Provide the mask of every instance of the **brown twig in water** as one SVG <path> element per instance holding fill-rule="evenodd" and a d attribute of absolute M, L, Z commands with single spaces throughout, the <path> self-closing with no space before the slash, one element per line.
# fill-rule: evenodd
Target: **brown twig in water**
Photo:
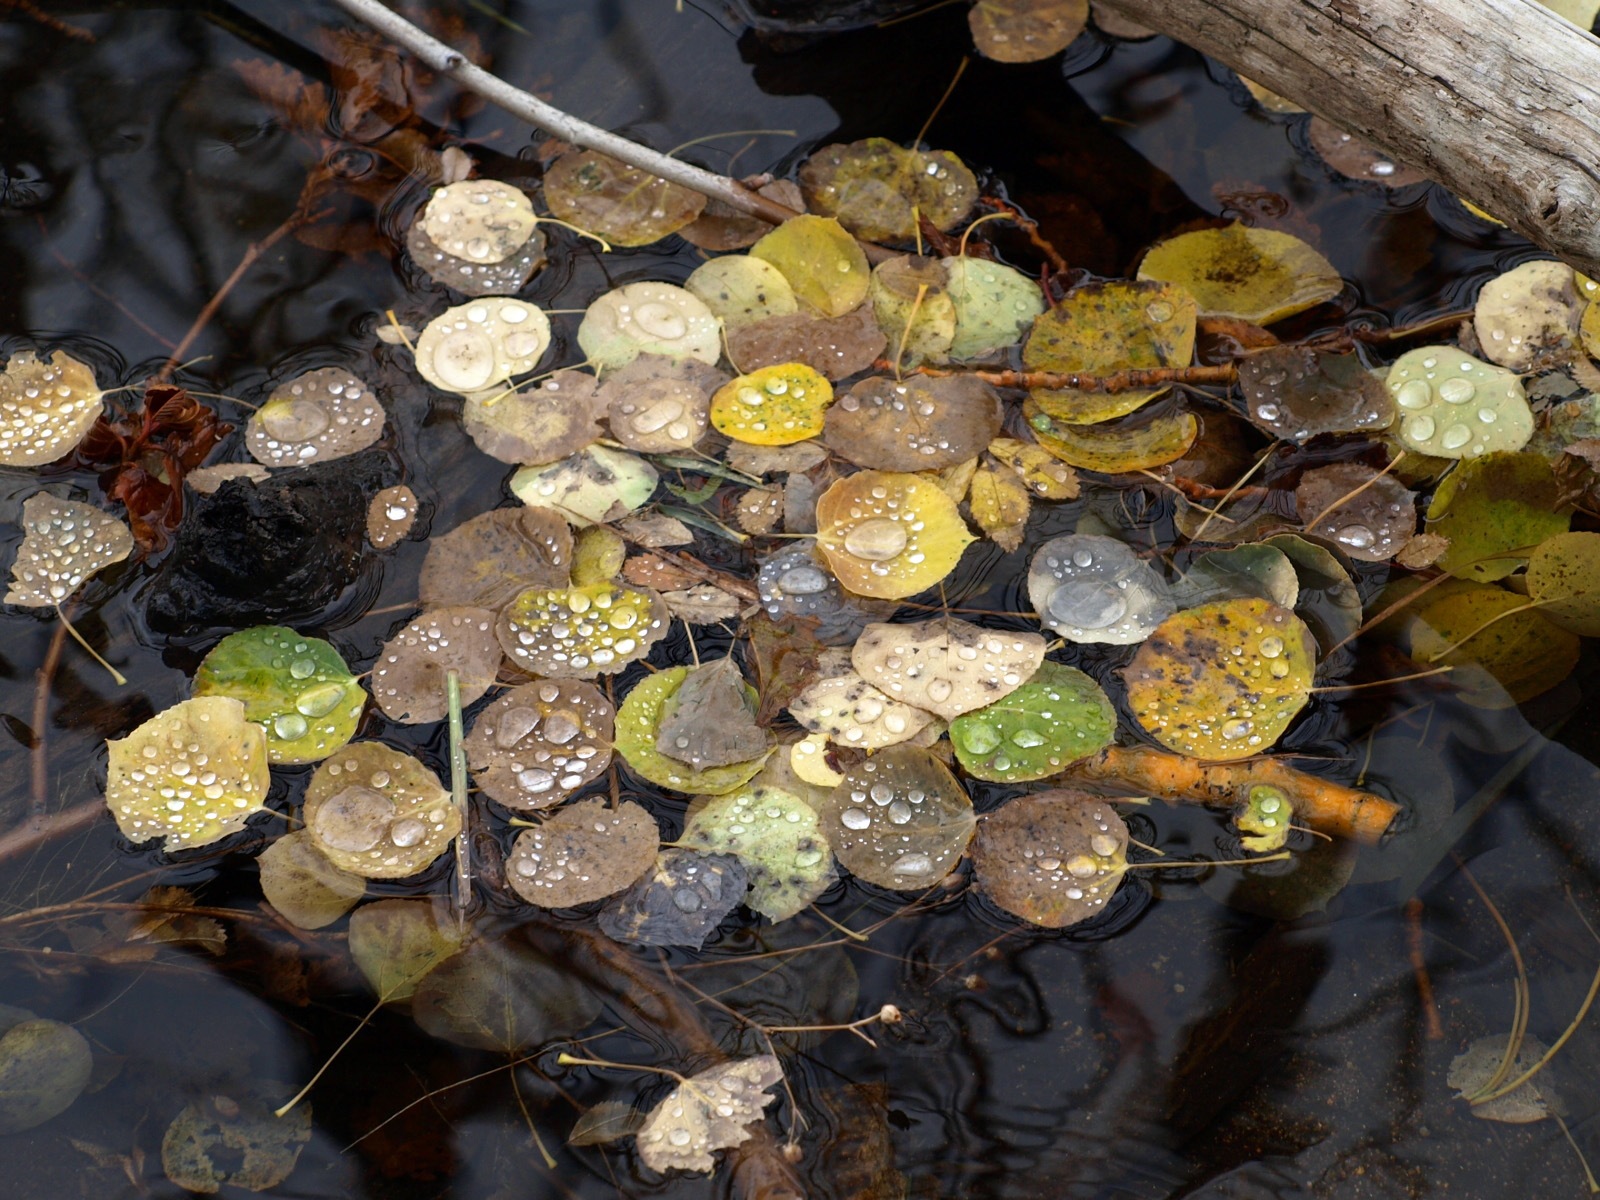
<path fill-rule="evenodd" d="M 27 16 L 42 25 L 66 37 L 89 43 L 97 42 L 95 35 L 87 29 L 67 22 L 46 12 L 30 0 L 0 0 L 0 8 L 10 8 Z"/>
<path fill-rule="evenodd" d="M 88 828 L 106 811 L 103 801 L 96 799 L 39 819 L 31 819 L 16 829 L 0 836 L 0 861 L 15 857 L 49 841 Z"/>
<path fill-rule="evenodd" d="M 1414 975 L 1427 1038 L 1433 1041 L 1444 1039 L 1444 1032 L 1438 1011 L 1423 949 L 1422 917 L 1424 909 L 1422 901 L 1413 895 L 1405 904 L 1404 913 L 1406 922 L 1408 955 Z"/>
<path fill-rule="evenodd" d="M 1111 393 L 1180 384 L 1199 386 L 1227 386 L 1237 381 L 1237 367 L 1232 363 L 1175 368 L 1131 369 L 1104 375 L 1054 372 L 1001 370 L 964 370 L 921 367 L 914 373 L 934 377 L 957 375 L 974 375 L 997 387 L 1028 389 L 1062 389 Z M 889 365 L 880 361 L 874 368 L 889 369 Z"/>
<path fill-rule="evenodd" d="M 47 730 L 53 677 L 60 663 L 67 634 L 67 626 L 64 620 L 57 623 L 44 660 L 36 674 L 36 689 L 32 717 L 33 744 L 30 750 L 31 770 L 31 790 L 28 829 L 38 831 L 45 821 L 49 797 L 47 749 Z M 1 846 L 6 839 L 0 839 Z"/>
<path fill-rule="evenodd" d="M 982 206 L 995 212 L 1007 214 L 1026 235 L 1031 243 L 1049 261 L 1054 272 L 1058 274 L 1066 274 L 1071 270 L 1070 265 L 1054 246 L 1040 234 L 1037 222 L 1025 215 L 1014 206 L 1000 199 L 986 196 L 981 201 Z"/>

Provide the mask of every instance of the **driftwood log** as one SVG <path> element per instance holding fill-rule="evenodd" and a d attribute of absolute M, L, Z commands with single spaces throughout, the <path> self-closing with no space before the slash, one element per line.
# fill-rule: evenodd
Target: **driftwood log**
<path fill-rule="evenodd" d="M 1369 142 L 1479 206 L 1591 277 L 1600 271 L 1600 41 L 1533 0 L 1097 0 L 1112 11 L 1184 42 Z"/>

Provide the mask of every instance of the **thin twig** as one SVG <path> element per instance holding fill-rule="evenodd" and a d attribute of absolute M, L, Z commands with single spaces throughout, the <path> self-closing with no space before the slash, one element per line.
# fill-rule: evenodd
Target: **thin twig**
<path fill-rule="evenodd" d="M 32 718 L 33 745 L 30 752 L 32 785 L 28 831 L 39 834 L 44 828 L 49 797 L 49 785 L 47 751 L 47 733 L 50 700 L 53 678 L 61 659 L 67 634 L 66 622 L 57 622 L 44 660 L 36 675 L 36 688 Z M 0 839 L 1 847 L 9 839 Z"/>

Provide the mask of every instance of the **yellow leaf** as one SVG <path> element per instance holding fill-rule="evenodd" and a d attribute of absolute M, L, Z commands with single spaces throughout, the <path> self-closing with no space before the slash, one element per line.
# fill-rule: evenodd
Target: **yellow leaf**
<path fill-rule="evenodd" d="M 1222 229 L 1201 230 L 1177 236 L 1154 247 L 1139 265 L 1138 279 L 1163 281 L 1184 287 L 1197 299 L 1201 316 L 1234 317 L 1264 326 L 1336 297 L 1344 283 L 1330 262 L 1304 241 L 1277 231 L 1250 228 L 1237 223 Z"/>
<path fill-rule="evenodd" d="M 970 487 L 970 506 L 974 520 L 1001 548 L 1009 552 L 1020 546 L 1031 506 L 1031 496 L 1025 484 L 1015 472 L 991 459 L 977 468 Z"/>

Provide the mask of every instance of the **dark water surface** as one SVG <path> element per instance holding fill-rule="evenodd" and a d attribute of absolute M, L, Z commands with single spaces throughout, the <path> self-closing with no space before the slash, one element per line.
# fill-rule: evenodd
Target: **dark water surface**
<path fill-rule="evenodd" d="M 1223 871 L 1133 872 L 1104 920 L 1065 935 L 1023 930 L 970 892 L 889 924 L 865 946 L 792 955 L 783 973 L 728 998 L 770 1025 L 851 1020 L 893 1002 L 909 1019 L 867 1044 L 847 1034 L 809 1037 L 786 1063 L 804 1121 L 802 1174 L 815 1197 L 892 1196 L 895 1169 L 912 1197 L 1557 1197 L 1583 1194 L 1579 1163 L 1552 1121 L 1518 1127 L 1475 1120 L 1444 1085 L 1450 1057 L 1511 1021 L 1513 970 L 1500 934 L 1437 838 L 1412 855 L 1365 853 L 1327 908 L 1284 923 L 1259 914 L 1321 872 L 1339 877 L 1347 846 L 1309 849 L 1288 885 Z M 0 351 L 57 345 L 94 364 L 104 387 L 143 381 L 168 353 L 247 248 L 286 218 L 317 155 L 245 87 L 234 62 L 254 58 L 324 75 L 312 45 L 331 8 L 257 2 L 47 6 L 97 36 L 75 42 L 8 9 L 0 26 Z M 295 938 L 261 909 L 253 855 L 283 826 L 273 817 L 222 846 L 172 859 L 122 843 L 110 821 L 0 866 L 0 1001 L 76 1026 L 95 1048 L 96 1077 L 71 1109 L 38 1129 L 0 1139 L 0 1193 L 23 1200 L 181 1195 L 160 1170 L 161 1134 L 183 1104 L 263 1079 L 297 1087 L 345 1037 L 370 1004 L 334 930 Z M 1317 244 L 1349 281 L 1345 309 L 1384 324 L 1459 308 L 1488 277 L 1533 254 L 1426 184 L 1392 192 L 1337 178 L 1308 151 L 1302 119 L 1265 116 L 1224 73 L 1164 39 L 1120 44 L 1089 34 L 1055 62 L 1013 68 L 975 61 L 930 132 L 1034 214 L 1071 263 L 1125 275 L 1152 240 L 1200 216 L 1269 214 Z M 793 130 L 723 139 L 687 153 L 714 169 L 786 171 L 824 140 L 915 136 L 967 48 L 962 10 L 774 51 L 713 5 L 651 0 L 508 0 L 492 5 L 449 4 L 504 76 L 569 110 L 663 149 L 726 129 Z M 1319 697 L 1281 748 L 1366 766 L 1366 782 L 1440 813 L 1495 799 L 1455 846 L 1518 934 L 1532 984 L 1531 1031 L 1552 1043 L 1580 1006 L 1600 952 L 1566 902 L 1600 915 L 1596 679 L 1592 650 L 1569 682 L 1520 712 L 1473 710 L 1437 687 L 1410 684 L 1343 704 Z M 427 1039 L 404 1013 L 380 1012 L 313 1092 L 315 1135 L 277 1197 L 723 1196 L 727 1176 L 656 1178 L 627 1149 L 565 1149 L 576 1103 L 661 1097 L 659 1077 L 559 1068 L 552 1049 L 516 1082 L 558 1166 L 541 1164 L 501 1057 Z M 416 179 L 340 210 L 356 254 L 282 241 L 249 272 L 190 351 L 186 385 L 258 403 L 274 383 L 314 366 L 347 365 L 376 386 L 390 416 L 385 468 L 413 488 L 438 532 L 506 501 L 509 470 L 476 451 L 454 414 L 373 331 L 385 309 L 418 326 L 450 300 L 406 262 L 380 252 L 426 195 Z M 130 678 L 121 690 L 68 643 L 47 713 L 50 808 L 94 800 L 105 780 L 103 741 L 187 696 L 193 665 L 225 627 L 153 634 L 144 617 L 154 563 L 124 563 L 88 586 L 77 624 Z M 205 905 L 241 911 L 221 958 L 193 949 L 120 957 L 99 943 L 104 915 L 14 916 L 85 896 L 132 901 L 154 882 L 195 888 Z M 0 818 L 7 829 L 27 819 L 35 680 L 54 626 L 14 608 L 0 615 Z M 366 563 L 358 582 L 300 630 L 330 639 L 359 672 L 411 611 L 424 544 L 416 539 Z M 557 229 L 550 265 L 523 294 L 546 309 L 580 309 L 607 287 L 637 279 L 683 280 L 700 259 L 679 241 L 608 255 Z M 1020 552 L 975 547 L 946 589 L 952 603 L 1017 611 L 1028 552 L 1076 522 L 1078 504 L 1037 516 Z M 492 108 L 465 114 L 442 92 L 431 109 L 493 176 L 532 183 L 538 139 Z M 1600 1042 L 1585 1025 L 1541 1078 L 1563 1099 L 1572 1136 L 1593 1159 Z M 1237 845 L 1213 815 L 1158 806 L 1133 811 L 1134 836 L 1175 859 L 1233 856 Z M 810 914 L 772 932 L 731 921 L 703 955 L 674 955 L 679 968 L 831 936 Z M 1401 905 L 1415 891 L 1445 1037 L 1424 1037 Z M 586 1053 L 682 1067 L 669 1035 L 616 1030 L 615 1004 Z M 831 891 L 820 909 L 859 928 L 904 900 L 850 880 Z M 39 488 L 41 472 L 0 469 L 0 543 L 11 561 L 21 499 Z M 443 770 L 442 733 L 367 717 L 362 734 L 414 749 Z M 64 466 L 41 473 L 51 491 L 98 500 L 95 475 Z M 623 781 L 672 830 L 684 803 L 632 785 Z M 555 363 L 575 361 L 576 314 L 556 317 Z M 274 798 L 286 811 L 308 772 L 277 771 Z M 419 1095 L 484 1072 L 364 1137 Z M 442 864 L 421 884 L 373 886 L 374 894 L 443 890 Z M 687 661 L 682 638 L 657 646 L 655 663 Z M 377 167 L 352 152 L 341 165 L 357 181 Z M 767 1124 L 786 1132 L 797 1117 L 785 1098 Z M 743 567 L 726 544 L 707 540 L 701 553 Z M 219 457 L 245 458 L 237 433 Z M 708 1008 L 712 1032 L 738 1032 Z"/>

